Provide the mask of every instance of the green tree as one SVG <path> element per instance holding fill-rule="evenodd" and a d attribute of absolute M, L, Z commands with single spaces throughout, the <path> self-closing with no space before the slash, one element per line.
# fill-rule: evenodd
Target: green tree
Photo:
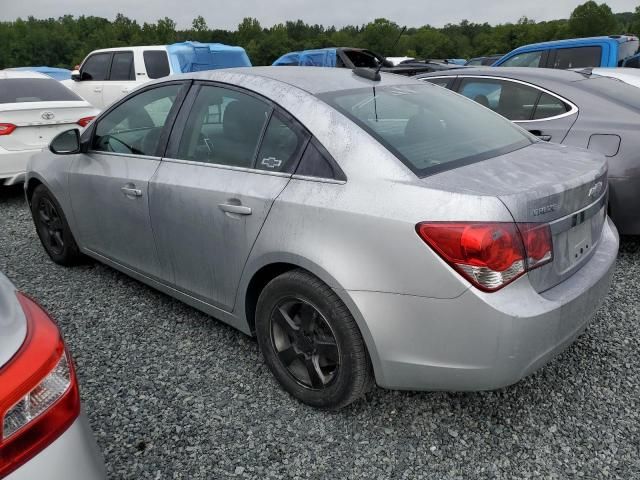
<path fill-rule="evenodd" d="M 640 6 L 636 6 L 629 28 L 629 32 L 637 35 L 640 34 Z"/>
<path fill-rule="evenodd" d="M 569 29 L 574 36 L 583 37 L 614 34 L 617 28 L 617 22 L 610 8 L 606 3 L 598 4 L 594 0 L 590 0 L 575 8 L 570 17 L 569 22 Z"/>

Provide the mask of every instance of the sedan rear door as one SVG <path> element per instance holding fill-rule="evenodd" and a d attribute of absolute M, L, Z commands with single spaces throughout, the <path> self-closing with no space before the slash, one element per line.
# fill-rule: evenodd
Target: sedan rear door
<path fill-rule="evenodd" d="M 283 112 L 278 111 L 270 102 L 245 90 L 209 83 L 194 85 L 179 115 L 171 137 L 166 155 L 150 185 L 151 202 L 150 206 L 151 220 L 164 276 L 171 277 L 174 288 L 226 311 L 233 310 L 236 292 L 246 260 L 275 199 L 284 189 L 307 141 L 307 136 L 297 124 Z"/>

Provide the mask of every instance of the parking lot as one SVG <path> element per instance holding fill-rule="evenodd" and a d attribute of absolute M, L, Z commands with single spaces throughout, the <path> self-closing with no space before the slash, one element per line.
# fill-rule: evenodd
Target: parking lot
<path fill-rule="evenodd" d="M 298 403 L 282 390 L 264 366 L 255 341 L 213 319 L 96 262 L 67 270 L 50 261 L 38 241 L 20 187 L 0 189 L 0 269 L 21 289 L 40 301 L 59 322 L 77 362 L 84 404 L 107 464 L 110 479 L 306 478 L 433 479 L 482 478 L 640 478 L 640 238 L 623 238 L 613 288 L 587 332 L 558 359 L 518 384 L 500 391 L 476 393 L 423 393 L 376 390 L 365 399 L 337 413 L 322 412 Z"/>

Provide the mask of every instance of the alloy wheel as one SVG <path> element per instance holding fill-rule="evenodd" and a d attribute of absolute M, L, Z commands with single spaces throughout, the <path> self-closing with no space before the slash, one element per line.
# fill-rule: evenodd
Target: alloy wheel
<path fill-rule="evenodd" d="M 60 215 L 57 209 L 50 199 L 43 197 L 38 204 L 38 215 L 40 226 L 40 230 L 44 240 L 49 250 L 56 255 L 62 254 L 64 250 L 64 237 L 63 232 L 64 226 Z"/>

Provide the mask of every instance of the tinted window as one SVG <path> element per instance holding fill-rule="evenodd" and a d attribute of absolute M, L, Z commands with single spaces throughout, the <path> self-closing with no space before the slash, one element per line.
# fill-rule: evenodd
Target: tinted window
<path fill-rule="evenodd" d="M 82 66 L 82 80 L 91 80 L 95 81 L 106 80 L 109 68 L 109 64 L 111 59 L 111 53 L 98 53 L 100 54 L 95 54 L 89 57 Z"/>
<path fill-rule="evenodd" d="M 380 142 L 417 174 L 421 176 L 508 152 L 530 144 L 531 140 L 519 129 L 506 120 L 467 100 L 445 89 L 426 84 L 386 87 L 366 88 L 328 93 L 320 96 L 325 101 L 348 117 Z"/>
<path fill-rule="evenodd" d="M 593 46 L 589 47 L 581 47 L 561 49 L 556 49 L 553 62 L 550 66 L 551 68 L 564 69 L 591 67 L 599 67 L 601 64 L 601 55 L 602 49 L 598 46 Z"/>
<path fill-rule="evenodd" d="M 532 119 L 536 103 L 541 92 L 531 87 L 517 83 L 508 81 L 489 79 L 471 79 L 467 78 L 462 80 L 459 91 L 463 95 L 492 110 L 502 115 L 510 120 L 528 120 Z"/>
<path fill-rule="evenodd" d="M 501 64 L 499 66 L 506 67 L 540 67 L 541 58 L 542 58 L 543 51 L 536 51 L 534 52 L 529 52 L 518 54 L 510 58 Z"/>
<path fill-rule="evenodd" d="M 0 104 L 5 103 L 39 102 L 44 101 L 81 101 L 82 99 L 69 89 L 57 81 L 49 78 L 13 78 L 0 80 Z"/>
<path fill-rule="evenodd" d="M 629 68 L 640 68 L 640 56 L 636 55 L 627 59 L 628 60 L 621 61 L 624 67 Z"/>
<path fill-rule="evenodd" d="M 213 86 L 203 86 L 198 93 L 185 125 L 178 149 L 177 158 L 181 159 L 241 167 L 252 167 L 256 149 L 271 108 L 268 104 L 254 97 L 234 90 Z"/>
<path fill-rule="evenodd" d="M 343 52 L 349 59 L 353 63 L 355 67 L 362 67 L 377 68 L 379 64 L 378 60 L 371 54 L 365 51 L 350 51 L 348 50 Z"/>
<path fill-rule="evenodd" d="M 136 154 L 141 155 L 155 155 L 162 130 L 178 93 L 182 85 L 167 85 L 142 92 L 121 104 L 98 121 L 92 145 L 93 150 L 110 152 Z"/>
<path fill-rule="evenodd" d="M 326 152 L 323 148 L 317 145 L 315 141 L 311 141 L 306 148 L 296 172 L 297 175 L 301 175 L 315 177 L 330 179 L 345 180 L 344 174 Z"/>
<path fill-rule="evenodd" d="M 264 136 L 256 162 L 256 168 L 261 170 L 283 172 L 291 172 L 295 167 L 296 162 L 304 145 L 305 138 L 301 132 L 293 126 L 276 112 L 272 116 Z"/>
<path fill-rule="evenodd" d="M 116 52 L 113 57 L 110 74 L 110 80 L 134 80 L 133 53 L 131 52 Z"/>
<path fill-rule="evenodd" d="M 558 98 L 546 93 L 542 93 L 535 108 L 533 119 L 542 119 L 554 117 L 565 113 L 570 110 L 570 106 Z"/>
<path fill-rule="evenodd" d="M 472 59 L 468 61 L 465 65 L 468 66 L 480 66 L 484 65 L 483 60 L 484 59 L 479 58 L 477 59 Z"/>
<path fill-rule="evenodd" d="M 170 74 L 167 52 L 160 50 L 143 51 L 143 57 L 148 77 L 152 79 L 160 78 Z"/>

